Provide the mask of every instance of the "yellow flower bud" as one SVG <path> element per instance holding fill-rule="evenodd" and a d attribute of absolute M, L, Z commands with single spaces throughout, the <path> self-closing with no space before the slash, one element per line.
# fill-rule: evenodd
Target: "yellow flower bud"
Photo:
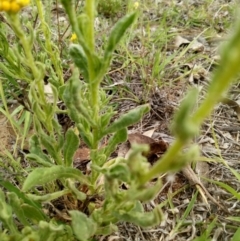
<path fill-rule="evenodd" d="M 134 2 L 134 7 L 133 5 L 134 9 L 138 9 L 139 5 L 139 2 Z"/>
<path fill-rule="evenodd" d="M 70 39 L 71 42 L 75 42 L 73 41 L 77 40 L 77 35 L 74 33 L 73 33 Z"/>

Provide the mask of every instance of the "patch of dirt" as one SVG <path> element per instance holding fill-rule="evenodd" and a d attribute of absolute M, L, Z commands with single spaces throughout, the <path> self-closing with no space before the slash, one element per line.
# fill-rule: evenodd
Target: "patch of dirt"
<path fill-rule="evenodd" d="M 15 140 L 15 138 L 13 134 L 13 131 L 6 117 L 2 114 L 0 114 L 0 144 L 1 142 L 0 149 L 0 154 L 1 156 L 5 154 L 4 153 L 7 149 L 8 151 L 12 150 L 12 146 Z"/>

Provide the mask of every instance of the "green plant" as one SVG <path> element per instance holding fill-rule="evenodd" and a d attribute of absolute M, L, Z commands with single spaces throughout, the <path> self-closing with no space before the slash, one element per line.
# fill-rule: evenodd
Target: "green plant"
<path fill-rule="evenodd" d="M 121 11 L 124 5 L 126 5 L 126 1 L 116 0 L 98 0 L 96 6 L 97 6 L 97 10 L 99 14 L 104 15 L 106 17 L 114 17 L 118 14 L 120 14 L 123 12 Z"/>
<path fill-rule="evenodd" d="M 214 76 L 205 99 L 193 116 L 192 114 L 197 98 L 197 90 L 193 90 L 187 95 L 175 117 L 172 129 L 177 139 L 163 157 L 152 167 L 142 153 L 147 151 L 148 147 L 144 145 L 137 145 L 133 146 L 127 158 L 111 158 L 111 154 L 116 150 L 118 144 L 127 140 L 127 128 L 140 120 L 150 109 L 148 104 L 137 107 L 113 121 L 115 113 L 113 109 L 109 104 L 110 99 L 101 87 L 101 83 L 109 68 L 114 51 L 122 37 L 137 17 L 137 12 L 130 13 L 117 22 L 110 34 L 106 44 L 102 50 L 103 56 L 96 50 L 94 24 L 96 2 L 92 0 L 86 0 L 83 13 L 77 16 L 74 6 L 74 1 L 61 0 L 73 32 L 76 34 L 76 43 L 69 45 L 69 53 L 74 63 L 71 77 L 65 82 L 63 76 L 63 72 L 59 48 L 53 43 L 46 19 L 45 9 L 40 0 L 34 0 L 39 15 L 40 25 L 36 32 L 29 23 L 26 31 L 22 26 L 19 13 L 6 12 L 7 26 L 11 26 L 16 41 L 10 44 L 3 33 L 0 50 L 4 60 L 0 65 L 5 78 L 20 79 L 25 84 L 27 93 L 25 97 L 28 101 L 24 105 L 30 117 L 25 119 L 26 130 L 32 124 L 36 133 L 30 138 L 30 153 L 26 155 L 32 166 L 26 179 L 17 187 L 2 177 L 0 183 L 6 192 L 0 191 L 0 219 L 3 224 L 3 229 L 0 235 L 1 240 L 67 240 L 91 240 L 95 235 L 108 234 L 116 230 L 118 221 L 127 221 L 145 227 L 157 224 L 162 220 L 161 205 L 156 206 L 152 212 L 145 212 L 142 203 L 153 199 L 159 191 L 161 186 L 161 178 L 149 188 L 149 181 L 161 173 L 180 170 L 186 163 L 197 159 L 199 154 L 197 145 L 190 147 L 186 153 L 181 151 L 198 132 L 201 124 L 213 108 L 238 72 L 240 55 L 239 42 L 240 28 L 238 29 L 224 52 L 221 66 Z M 91 172 L 85 174 L 81 171 L 73 167 L 73 157 L 81 141 L 90 148 Z M 46 204 L 66 197 L 67 218 L 60 221 L 44 213 L 43 208 Z M 57 113 L 67 113 L 74 122 L 77 129 L 70 128 L 64 133 L 62 127 L 58 122 L 56 117 Z M 44 87 L 44 80 L 46 71 L 49 75 L 49 80 L 52 91 L 52 100 L 48 101 Z M 7 103 L 3 101 L 5 113 L 18 134 L 21 135 L 21 129 L 9 113 Z M 36 53 L 34 42 L 43 38 L 38 47 L 42 50 L 39 57 Z M 66 106 L 66 111 L 60 110 L 57 104 L 58 100 L 62 100 Z M 184 218 L 179 221 L 178 229 L 193 206 L 192 202 L 185 214 Z M 127 184 L 127 190 L 120 188 L 123 183 Z M 94 201 L 94 197 L 102 200 L 100 204 Z M 103 139 L 107 139 L 107 145 L 102 145 Z M 4 100 L 4 94 L 1 90 L 1 95 Z"/>

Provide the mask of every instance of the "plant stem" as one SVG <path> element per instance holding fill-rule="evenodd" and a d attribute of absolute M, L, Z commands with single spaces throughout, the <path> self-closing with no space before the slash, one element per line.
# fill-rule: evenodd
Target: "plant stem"
<path fill-rule="evenodd" d="M 90 93 L 91 99 L 90 99 L 93 110 L 93 119 L 95 123 L 98 123 L 99 115 L 99 86 L 100 82 L 98 79 L 98 74 L 95 69 L 96 61 L 93 61 L 93 58 L 97 58 L 95 59 L 98 60 L 96 55 L 95 54 L 95 47 L 94 30 L 95 0 L 86 0 L 85 10 L 86 14 L 88 17 L 88 28 L 86 29 L 87 33 L 86 35 L 88 39 L 88 43 L 87 41 L 89 52 L 90 50 L 91 55 L 88 55 L 88 61 L 89 77 L 89 81 Z M 95 128 L 93 131 L 94 140 L 93 141 L 93 148 L 96 149 L 98 148 L 98 142 L 97 138 L 99 130 Z"/>
<path fill-rule="evenodd" d="M 42 65 L 37 66 L 31 50 L 32 50 L 30 43 L 23 30 L 19 19 L 19 15 L 17 14 L 9 14 L 8 16 L 13 30 L 17 37 L 18 37 L 24 51 L 27 65 L 31 70 L 33 78 L 30 83 L 30 90 L 32 87 L 31 95 L 29 96 L 30 100 L 33 99 L 39 103 L 40 103 L 40 107 L 45 113 L 48 112 L 49 108 L 45 94 L 44 89 L 44 84 L 43 80 L 45 69 Z M 52 126 L 52 122 L 46 122 L 46 126 L 47 130 L 51 133 L 53 128 Z M 38 115 L 38 112 L 34 114 Z"/>
<path fill-rule="evenodd" d="M 39 74 L 37 66 L 36 67 L 35 62 L 33 56 L 29 47 L 29 43 L 26 38 L 24 33 L 22 30 L 21 25 L 19 20 L 19 16 L 16 14 L 11 14 L 13 15 L 9 15 L 12 28 L 16 35 L 18 37 L 23 48 L 26 56 L 26 60 L 27 64 L 30 68 L 32 72 L 34 77 L 37 79 L 39 78 Z"/>
<path fill-rule="evenodd" d="M 47 26 L 48 26 L 47 22 L 45 21 L 44 10 L 42 4 L 43 3 L 39 0 L 35 0 L 36 2 L 37 7 L 40 20 L 41 20 L 41 24 L 42 30 L 44 34 L 45 38 L 45 43 L 46 49 L 51 58 L 52 61 L 57 74 L 59 79 L 60 85 L 63 85 L 64 83 L 63 74 L 61 66 L 59 52 L 57 51 L 54 52 L 52 46 L 52 41 L 50 36 L 50 32 Z M 55 49 L 57 49 L 56 47 Z"/>
<path fill-rule="evenodd" d="M 85 10 L 89 20 L 89 24 L 87 30 L 86 28 L 88 39 L 88 43 L 90 51 L 93 53 L 95 52 L 94 29 L 94 23 L 95 5 L 95 0 L 86 0 L 86 4 L 85 6 L 86 10 Z"/>
<path fill-rule="evenodd" d="M 179 139 L 177 139 L 174 143 L 168 150 L 166 154 L 152 167 L 148 173 L 144 176 L 143 177 L 141 181 L 141 184 L 145 184 L 148 181 L 156 177 L 160 174 L 164 172 L 166 169 L 166 171 L 169 170 L 172 165 L 175 165 L 176 159 L 176 157 L 179 152 L 183 147 L 186 144 Z"/>

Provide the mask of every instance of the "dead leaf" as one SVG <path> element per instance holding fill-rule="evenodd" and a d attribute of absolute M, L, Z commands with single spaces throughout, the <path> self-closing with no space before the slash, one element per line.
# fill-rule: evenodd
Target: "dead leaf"
<path fill-rule="evenodd" d="M 209 183 L 204 180 L 203 181 L 201 177 L 208 178 L 209 178 L 209 172 L 210 172 L 209 168 L 209 164 L 207 162 L 203 161 L 198 161 L 196 164 L 195 170 L 198 175 L 200 178 L 202 182 L 205 187 L 208 185 L 208 184 Z"/>
<path fill-rule="evenodd" d="M 149 130 L 144 132 L 143 135 L 151 138 L 152 137 L 155 130 L 156 129 L 151 129 Z"/>
<path fill-rule="evenodd" d="M 120 148 L 119 146 L 118 155 L 120 157 L 125 157 L 127 156 L 131 146 L 133 143 L 140 144 L 145 144 L 149 145 L 150 149 L 151 150 L 147 153 L 143 153 L 145 154 L 143 155 L 147 157 L 149 162 L 152 163 L 159 159 L 159 154 L 163 154 L 167 149 L 168 148 L 168 144 L 164 141 L 161 138 L 159 141 L 155 141 L 155 140 L 147 136 L 143 135 L 139 133 L 128 134 L 128 142 L 121 144 Z M 150 132 L 147 134 L 151 134 Z"/>
<path fill-rule="evenodd" d="M 182 36 L 177 36 L 175 39 L 175 45 L 174 45 L 176 49 L 177 49 L 183 46 L 189 46 L 189 50 L 190 49 L 194 52 L 200 52 L 204 50 L 204 45 L 195 39 L 192 42 L 186 38 L 180 37 Z"/>
<path fill-rule="evenodd" d="M 195 53 L 198 52 L 202 52 L 204 49 L 204 45 L 196 40 L 194 40 L 190 47 L 190 49 L 192 49 Z"/>
<path fill-rule="evenodd" d="M 90 149 L 84 146 L 82 146 L 76 151 L 73 160 L 74 158 L 74 167 L 82 171 L 84 174 L 89 173 L 91 172 L 90 161 Z"/>
<path fill-rule="evenodd" d="M 50 83 L 49 83 L 45 85 L 44 86 L 44 92 L 46 96 L 46 98 L 48 102 L 49 103 L 53 103 L 53 101 L 54 101 L 52 88 Z"/>
<path fill-rule="evenodd" d="M 74 158 L 74 162 L 80 162 L 88 160 L 90 160 L 90 150 L 86 147 L 81 147 L 83 148 L 79 148 L 75 153 Z"/>
<path fill-rule="evenodd" d="M 185 38 L 181 37 L 182 36 L 177 36 L 175 39 L 175 47 L 176 49 L 181 47 L 182 46 L 186 46 L 190 44 L 190 41 Z"/>
<path fill-rule="evenodd" d="M 167 150 L 168 146 L 168 144 L 162 140 L 156 141 L 153 139 L 147 136 L 143 135 L 139 133 L 135 133 L 133 134 L 129 134 L 128 136 L 128 140 L 132 146 L 133 143 L 142 144 L 148 144 L 150 148 L 149 152 L 146 154 L 144 154 L 148 159 L 151 163 L 155 161 L 158 157 L 158 154 L 162 154 Z"/>
<path fill-rule="evenodd" d="M 192 84 L 197 84 L 199 87 L 199 83 L 206 79 L 206 78 L 208 75 L 208 71 L 201 66 L 199 65 L 195 65 L 190 69 L 191 71 L 191 73 L 189 77 L 189 82 Z M 188 65 L 183 66 L 185 67 Z"/>

